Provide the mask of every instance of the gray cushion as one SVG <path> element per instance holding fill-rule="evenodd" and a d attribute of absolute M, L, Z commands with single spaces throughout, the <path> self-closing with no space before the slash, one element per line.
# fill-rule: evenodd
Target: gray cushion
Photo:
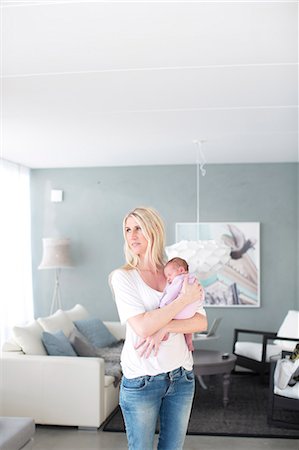
<path fill-rule="evenodd" d="M 69 341 L 74 349 L 78 356 L 85 357 L 99 357 L 98 352 L 97 354 L 98 349 L 91 344 L 88 340 L 78 329 L 74 327 L 69 337 Z"/>
<path fill-rule="evenodd" d="M 18 450 L 22 448 L 33 436 L 35 431 L 35 427 L 34 422 L 32 418 L 22 417 L 0 417 L 0 450 Z"/>
<path fill-rule="evenodd" d="M 89 319 L 73 321 L 76 327 L 87 339 L 93 346 L 98 347 L 105 347 L 117 343 L 117 340 L 110 332 L 100 319 L 94 318 Z"/>
<path fill-rule="evenodd" d="M 55 356 L 77 356 L 77 355 L 72 346 L 64 334 L 62 330 L 60 330 L 54 333 L 44 332 L 42 334 L 42 341 L 47 351 L 48 355 Z"/>

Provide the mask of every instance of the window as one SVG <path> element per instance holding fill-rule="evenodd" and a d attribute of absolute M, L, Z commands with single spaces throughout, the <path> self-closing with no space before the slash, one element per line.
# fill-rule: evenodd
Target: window
<path fill-rule="evenodd" d="M 18 323 L 23 323 L 33 318 L 32 264 L 31 259 L 31 236 L 30 213 L 30 169 L 4 160 L 0 159 L 0 281 L 0 344 L 10 335 L 12 326 Z"/>

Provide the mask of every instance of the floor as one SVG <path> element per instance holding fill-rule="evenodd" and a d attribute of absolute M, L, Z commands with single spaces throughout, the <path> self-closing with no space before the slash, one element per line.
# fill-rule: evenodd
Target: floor
<path fill-rule="evenodd" d="M 125 433 L 115 433 L 99 431 L 89 431 L 68 427 L 59 427 L 37 426 L 33 446 L 33 450 L 127 450 Z M 184 450 L 231 450 L 235 449 L 242 450 L 298 450 L 299 446 L 298 440 L 294 439 L 274 439 L 252 438 L 221 437 L 205 436 L 187 436 L 185 443 Z"/>

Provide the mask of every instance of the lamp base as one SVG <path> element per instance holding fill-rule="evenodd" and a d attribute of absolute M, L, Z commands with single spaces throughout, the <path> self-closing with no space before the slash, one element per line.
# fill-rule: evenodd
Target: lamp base
<path fill-rule="evenodd" d="M 61 297 L 60 290 L 60 273 L 61 269 L 57 268 L 59 269 L 55 269 L 55 284 L 54 291 L 51 304 L 50 313 L 51 314 L 52 314 L 59 309 L 63 308 L 62 307 Z"/>

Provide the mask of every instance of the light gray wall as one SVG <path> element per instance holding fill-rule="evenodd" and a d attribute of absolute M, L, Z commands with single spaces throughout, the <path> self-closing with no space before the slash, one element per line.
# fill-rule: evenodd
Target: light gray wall
<path fill-rule="evenodd" d="M 160 212 L 166 222 L 167 244 L 174 243 L 175 222 L 196 221 L 196 177 L 195 166 L 165 166 L 32 170 L 32 223 L 34 299 L 36 316 L 48 315 L 54 286 L 54 274 L 51 270 L 38 271 L 37 267 L 40 262 L 42 253 L 42 237 L 71 237 L 73 256 L 77 267 L 62 272 L 61 283 L 63 307 L 68 308 L 80 302 L 93 314 L 104 319 L 117 319 L 117 312 L 107 283 L 108 273 L 124 263 L 123 254 L 122 217 L 132 208 L 142 205 L 151 205 Z M 298 227 L 297 164 L 255 164 L 237 165 L 207 165 L 207 176 L 200 179 L 200 220 L 237 222 L 242 221 L 261 222 L 261 309 L 207 308 L 210 322 L 216 316 L 224 316 L 220 327 L 221 339 L 210 344 L 228 352 L 231 348 L 234 327 L 252 327 L 256 329 L 277 330 L 288 309 L 298 309 L 298 282 L 297 271 Z M 50 203 L 50 189 L 62 189 L 64 193 L 64 203 Z"/>

